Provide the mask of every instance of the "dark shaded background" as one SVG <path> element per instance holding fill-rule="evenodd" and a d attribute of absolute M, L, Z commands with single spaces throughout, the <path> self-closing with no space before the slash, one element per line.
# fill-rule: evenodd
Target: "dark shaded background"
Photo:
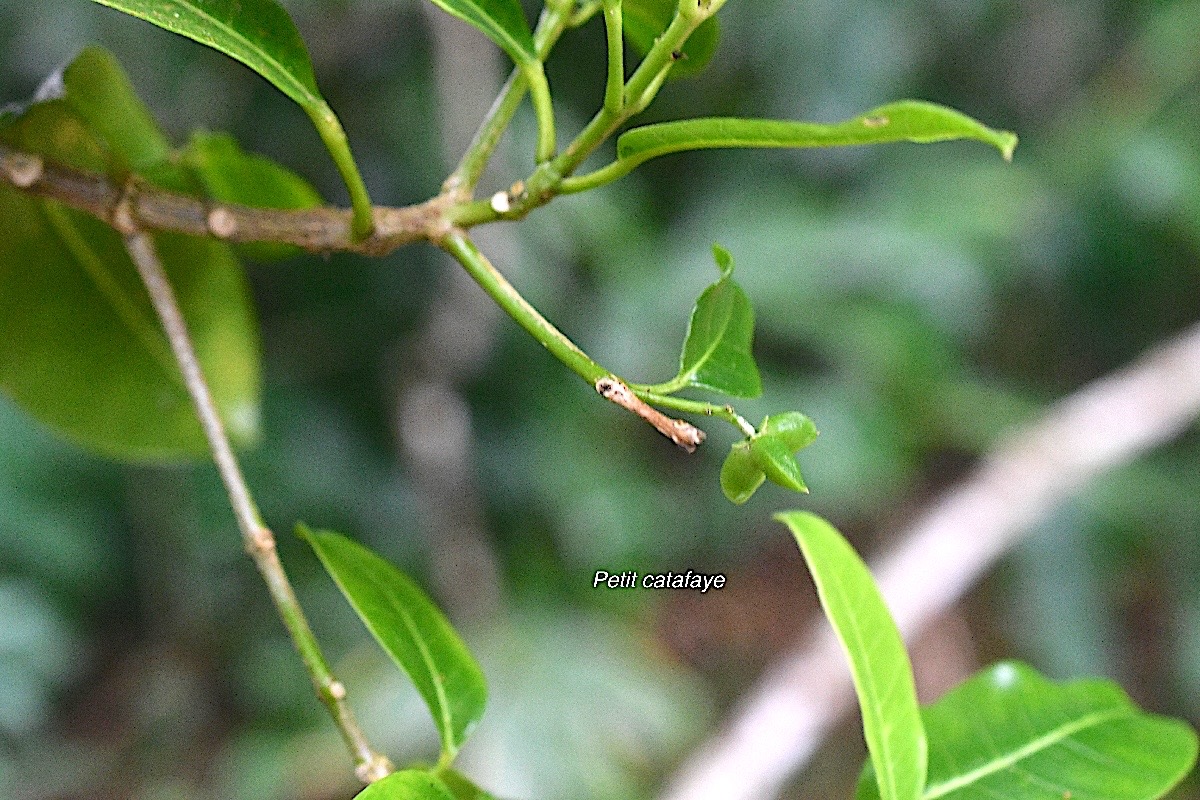
<path fill-rule="evenodd" d="M 411 247 L 379 261 L 339 256 L 248 266 L 261 318 L 266 369 L 265 442 L 246 456 L 247 472 L 307 608 L 372 737 L 401 763 L 436 755 L 435 733 L 410 686 L 376 651 L 308 550 L 287 533 L 297 519 L 359 537 L 415 574 L 462 625 L 492 684 L 491 706 L 461 765 L 499 795 L 552 800 L 651 797 L 670 770 L 816 609 L 810 584 L 773 511 L 802 505 L 831 517 L 866 552 L 969 467 L 1001 431 L 1200 317 L 1200 1 L 731 0 L 721 14 L 724 42 L 706 74 L 669 85 L 646 117 L 731 114 L 834 121 L 905 95 L 948 103 L 1023 137 L 1012 166 L 981 145 L 895 146 L 823 152 L 711 152 L 662 158 L 605 190 L 561 199 L 511 229 L 483 234 L 496 260 L 538 307 L 601 362 L 638 381 L 670 376 L 693 299 L 716 275 L 708 249 L 717 240 L 732 252 L 759 319 L 756 347 L 767 391 L 743 408 L 748 417 L 795 408 L 811 414 L 823 435 L 802 457 L 811 498 L 768 488 L 739 510 L 722 499 L 716 476 L 733 431 L 710 424 L 710 443 L 691 458 L 606 403 L 480 298 L 430 247 Z M 337 798 L 353 793 L 349 765 L 239 543 L 232 515 L 209 466 L 120 466 L 66 445 L 0 398 L 0 795 L 24 798 Z M 974 667 L 1012 655 L 1057 676 L 1110 675 L 1151 710 L 1200 719 L 1200 442 L 1194 433 L 1107 477 L 1061 508 L 923 644 L 918 676 L 931 696 Z M 475 116 L 469 97 L 499 80 L 501 64 L 491 46 L 438 24 L 450 52 L 434 47 L 432 13 L 404 0 L 293 0 L 286 3 L 310 43 L 321 85 L 345 125 L 376 202 L 401 205 L 435 194 Z M 255 74 L 220 55 L 85 0 L 0 1 L 0 101 L 21 99 L 88 42 L 111 48 L 176 141 L 196 128 L 221 129 L 311 178 L 332 202 L 346 202 L 334 168 L 302 113 Z M 603 32 L 597 21 L 567 35 L 549 67 L 564 141 L 593 111 L 603 92 Z M 728 588 L 705 596 L 592 590 L 593 571 L 691 569 L 728 574 Z M 864 750 L 849 723 L 788 797 L 848 797 Z M 533 126 L 519 117 L 492 190 L 528 172 Z M 470 66 L 438 85 L 431 76 L 458 57 Z"/>

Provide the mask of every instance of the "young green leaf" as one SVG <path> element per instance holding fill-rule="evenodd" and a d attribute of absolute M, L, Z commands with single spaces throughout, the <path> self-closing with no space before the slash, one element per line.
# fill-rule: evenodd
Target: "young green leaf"
<path fill-rule="evenodd" d="M 765 473 L 751 449 L 750 440 L 743 440 L 733 444 L 723 463 L 720 475 L 720 481 L 723 493 L 732 503 L 743 504 L 749 500 L 766 479 Z"/>
<path fill-rule="evenodd" d="M 786 412 L 765 418 L 759 430 L 760 434 L 777 438 L 785 445 L 789 453 L 793 453 L 813 443 L 819 434 L 814 423 L 808 416 L 799 412 Z"/>
<path fill-rule="evenodd" d="M 732 280 L 733 265 L 729 253 L 716 246 L 714 252 L 723 276 L 702 293 L 692 313 L 682 353 L 679 372 L 670 384 L 701 388 L 741 397 L 756 397 L 762 392 L 761 378 L 751 352 L 754 324 L 754 313 L 749 300 L 742 289 Z"/>
<path fill-rule="evenodd" d="M 34 416 L 80 442 L 115 457 L 160 459 L 207 455 L 208 448 L 164 334 L 119 236 L 109 227 L 88 216 L 6 188 L 0 190 L 0 215 L 10 226 L 0 245 L 0 386 Z M 38 93 L 40 100 L 9 116 L 0 132 L 0 141 L 81 169 L 112 172 L 145 167 L 164 150 L 162 135 L 129 87 L 127 79 L 107 54 L 90 48 Z M 230 436 L 239 444 L 255 440 L 258 430 L 259 376 L 258 333 L 243 274 L 230 249 L 221 242 L 165 234 L 154 237 L 217 404 Z M 126 131 L 115 114 L 129 115 Z"/>
<path fill-rule="evenodd" d="M 339 121 L 319 91 L 306 46 L 287 11 L 275 0 L 92 0 L 218 50 L 248 66 L 301 106 L 312 121 L 342 174 L 354 205 L 356 234 L 367 235 L 372 226 L 370 201 Z"/>
<path fill-rule="evenodd" d="M 310 530 L 301 524 L 296 531 L 310 543 L 325 567 L 360 618 L 385 651 L 411 679 L 429 708 L 441 738 L 443 763 L 452 759 L 482 715 L 488 692 L 483 674 L 463 642 L 442 613 L 416 584 L 388 562 L 364 547 L 336 533 Z"/>
<path fill-rule="evenodd" d="M 1006 661 L 982 671 L 922 711 L 929 747 L 929 770 L 923 800 L 971 800 L 1004 796 L 1012 800 L 1153 800 L 1164 795 L 1190 771 L 1197 757 L 1197 734 L 1186 722 L 1141 712 L 1114 682 L 1090 679 L 1059 684 L 1048 681 L 1029 666 Z M 859 783 L 857 800 L 877 800 L 880 796 L 868 768 Z"/>
<path fill-rule="evenodd" d="M 819 434 L 811 419 L 800 412 L 786 412 L 782 414 L 767 417 L 754 435 L 733 445 L 723 464 L 720 479 L 723 492 L 730 501 L 739 504 L 746 503 L 766 479 L 791 490 L 803 493 L 809 492 L 793 454 L 812 443 Z"/>
<path fill-rule="evenodd" d="M 823 608 L 847 654 L 862 714 L 864 733 L 882 800 L 918 800 L 925 785 L 927 762 L 926 737 L 918 707 L 912 670 L 901 636 L 866 565 L 839 532 L 826 521 L 810 513 L 795 511 L 775 515 L 793 532 L 813 576 Z"/>
<path fill-rule="evenodd" d="M 593 173 L 564 181 L 563 192 L 579 191 L 616 180 L 650 159 L 682 151 L 723 148 L 802 148 L 876 144 L 902 141 L 928 143 L 960 139 L 976 140 L 996 147 L 1008 161 L 1017 145 L 1017 136 L 1010 132 L 991 129 L 970 117 L 947 107 L 923 101 L 905 100 L 888 104 L 846 121 L 833 124 L 738 118 L 700 118 L 654 124 L 630 129 L 619 137 L 615 162 Z"/>
<path fill-rule="evenodd" d="M 766 435 L 759 435 L 750 438 L 750 447 L 752 455 L 767 478 L 774 483 L 787 489 L 801 493 L 808 493 L 808 489 L 802 477 L 798 463 L 794 457 L 792 451 L 780 436 Z"/>
<path fill-rule="evenodd" d="M 622 0 L 623 33 L 630 45 L 643 56 L 649 52 L 655 41 L 669 26 L 678 8 L 678 0 Z M 714 15 L 701 23 L 688 39 L 670 72 L 670 78 L 680 78 L 694 76 L 705 68 L 715 52 L 719 38 L 719 25 Z"/>
<path fill-rule="evenodd" d="M 355 800 L 458 800 L 437 776 L 424 770 L 411 769 L 393 773 L 369 785 L 355 796 Z"/>

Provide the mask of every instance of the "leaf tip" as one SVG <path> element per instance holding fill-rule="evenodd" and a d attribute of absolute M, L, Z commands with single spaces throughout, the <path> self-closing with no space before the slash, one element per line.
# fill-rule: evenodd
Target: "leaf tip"
<path fill-rule="evenodd" d="M 733 269 L 733 259 L 730 252 L 715 242 L 712 247 L 714 259 L 723 277 L 728 277 L 732 275 Z"/>

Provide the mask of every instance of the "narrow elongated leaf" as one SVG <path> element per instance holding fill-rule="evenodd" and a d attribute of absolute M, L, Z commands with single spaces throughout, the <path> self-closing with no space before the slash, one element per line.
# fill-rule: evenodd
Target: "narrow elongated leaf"
<path fill-rule="evenodd" d="M 314 532 L 299 524 L 297 532 L 308 541 L 355 611 L 385 651 L 409 676 L 429 708 L 442 740 L 443 759 L 452 758 L 482 715 L 486 703 L 487 689 L 482 671 L 458 635 L 442 613 L 416 584 L 387 561 L 360 545 L 334 532 Z"/>
<path fill-rule="evenodd" d="M 826 521 L 808 512 L 786 512 L 775 516 L 793 532 L 813 576 L 823 608 L 847 654 L 862 714 L 864 732 L 882 800 L 918 800 L 925 785 L 927 762 L 926 738 L 917 702 L 911 666 L 902 639 L 865 564 L 841 534 Z"/>
<path fill-rule="evenodd" d="M 115 231 L 85 215 L 5 188 L 0 190 L 0 217 L 6 221 L 6 236 L 0 240 L 0 386 L 31 414 L 82 443 L 116 457 L 157 459 L 205 455 L 209 451 L 170 349 L 136 271 Z M 162 136 L 114 63 L 105 53 L 89 49 L 38 92 L 39 101 L 8 118 L 0 132 L 0 141 L 86 170 L 118 172 L 146 165 L 162 150 Z M 173 286 L 219 410 L 234 441 L 245 443 L 257 437 L 259 369 L 257 330 L 244 278 L 229 248 L 220 242 L 166 234 L 155 236 L 158 252 Z"/>
<path fill-rule="evenodd" d="M 1149 800 L 1163 796 L 1188 773 L 1196 761 L 1197 735 L 1185 722 L 1146 713 L 1137 708 L 1114 682 L 1092 679 L 1057 684 L 1047 680 L 1029 666 L 1015 662 L 1003 662 L 980 672 L 922 711 L 929 744 L 929 771 L 924 800 L 988 800 L 999 797 L 1015 800 Z M 880 797 L 866 770 L 856 795 L 861 800 Z"/>
<path fill-rule="evenodd" d="M 431 0 L 440 8 L 474 26 L 505 51 L 517 64 L 528 65 L 538 60 L 534 40 L 526 17 L 518 0 Z"/>
<path fill-rule="evenodd" d="M 678 0 L 622 0 L 622 27 L 625 38 L 635 50 L 643 56 L 649 52 L 655 41 L 669 26 L 678 8 Z M 719 39 L 719 25 L 714 15 L 705 20 L 689 37 L 670 73 L 670 78 L 681 78 L 696 75 L 705 68 L 715 52 Z"/>
<path fill-rule="evenodd" d="M 1008 161 L 1017 143 L 1017 136 L 1011 132 L 995 130 L 953 109 L 924 101 L 904 100 L 885 105 L 847 121 L 833 124 L 738 118 L 702 118 L 653 124 L 632 129 L 619 136 L 616 161 L 600 170 L 573 180 L 571 191 L 606 183 L 622 177 L 647 160 L 672 153 L 693 150 L 723 148 L 801 148 L 875 144 L 902 141 L 928 143 L 958 139 L 972 139 L 995 146 Z"/>
<path fill-rule="evenodd" d="M 751 352 L 754 326 L 754 313 L 749 300 L 742 289 L 732 280 L 733 265 L 729 253 L 716 246 L 714 251 L 723 276 L 702 293 L 692 313 L 681 357 L 679 373 L 673 382 L 741 397 L 756 397 L 762 393 L 761 379 Z"/>
<path fill-rule="evenodd" d="M 438 776 L 426 771 L 413 769 L 396 772 L 369 785 L 355 796 L 355 800 L 457 800 Z"/>
<path fill-rule="evenodd" d="M 218 50 L 245 64 L 274 85 L 286 95 L 306 109 L 324 106 L 325 102 L 319 91 L 306 46 L 287 11 L 274 0 L 92 0 Z"/>

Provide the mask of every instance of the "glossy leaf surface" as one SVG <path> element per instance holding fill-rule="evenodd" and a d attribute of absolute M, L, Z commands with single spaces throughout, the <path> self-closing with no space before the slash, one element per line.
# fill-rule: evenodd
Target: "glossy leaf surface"
<path fill-rule="evenodd" d="M 384 559 L 340 534 L 324 531 L 314 532 L 301 525 L 296 529 L 313 547 L 326 569 L 369 630 L 389 656 L 408 674 L 430 710 L 440 735 L 444 757 L 452 758 L 483 714 L 487 696 L 485 679 L 477 663 L 444 615 L 413 581 Z"/>
<path fill-rule="evenodd" d="M 754 327 L 754 313 L 749 300 L 742 289 L 732 280 L 733 265 L 729 253 L 716 246 L 714 250 L 723 276 L 702 293 L 692 313 L 682 353 L 679 372 L 673 383 L 707 389 L 739 397 L 756 397 L 762 393 L 761 379 L 751 352 Z"/>
<path fill-rule="evenodd" d="M 530 64 L 538 60 L 531 30 L 522 8 L 518 0 L 431 0 L 440 8 L 474 26 L 500 47 L 518 64 Z"/>
<path fill-rule="evenodd" d="M 307 109 L 326 106 L 320 94 L 306 46 L 287 11 L 276 0 L 95 0 L 93 1 L 147 21 L 158 27 L 189 38 L 220 51 L 245 64 L 274 85 L 288 97 Z"/>
<path fill-rule="evenodd" d="M 1025 664 L 1005 661 L 977 674 L 922 711 L 929 743 L 929 774 L 924 799 L 973 800 L 1000 796 L 1017 800 L 1154 800 L 1169 791 L 1194 765 L 1197 752 L 1196 734 L 1186 723 L 1140 711 L 1114 682 L 1092 679 L 1054 684 Z M 856 795 L 861 800 L 880 797 L 869 775 L 865 774 Z"/>
<path fill-rule="evenodd" d="M 320 94 L 306 46 L 287 11 L 274 0 L 93 0 L 218 50 L 248 66 L 301 106 L 316 128 L 345 181 L 354 209 L 354 232 L 365 237 L 373 225 L 370 199 L 338 118 Z"/>
<path fill-rule="evenodd" d="M 862 715 L 864 734 L 877 779 L 879 795 L 884 800 L 917 800 L 925 785 L 927 761 L 926 738 L 918 706 L 911 665 L 900 634 L 866 565 L 842 535 L 826 521 L 808 512 L 786 512 L 775 516 L 793 532 L 815 581 L 822 606 L 847 654 Z"/>
<path fill-rule="evenodd" d="M 624 0 L 622 4 L 623 32 L 626 39 L 637 52 L 644 56 L 651 48 L 656 40 L 669 26 L 678 8 L 678 0 Z M 688 77 L 699 73 L 705 68 L 715 52 L 719 39 L 719 26 L 715 15 L 702 22 L 688 39 L 681 51 L 682 56 L 671 69 L 670 78 Z"/>
<path fill-rule="evenodd" d="M 356 800 L 457 800 L 442 781 L 432 773 L 426 771 L 413 769 L 396 772 L 369 785 L 355 796 Z"/>
<path fill-rule="evenodd" d="M 841 123 L 825 124 L 789 121 L 730 118 L 703 118 L 661 123 L 631 129 L 620 136 L 618 143 L 618 160 L 610 169 L 616 173 L 609 179 L 614 179 L 652 158 L 689 150 L 723 148 L 801 148 L 876 144 L 903 141 L 929 143 L 959 139 L 976 140 L 996 147 L 1009 160 L 1017 143 L 1016 134 L 992 129 L 955 110 L 929 102 L 906 100 L 885 105 Z"/>
<path fill-rule="evenodd" d="M 121 240 L 112 229 L 90 217 L 7 188 L 0 190 L 0 215 L 8 225 L 0 244 L 0 386 L 30 413 L 79 442 L 116 457 L 159 459 L 207 455 L 208 449 L 165 336 Z M 162 150 L 162 136 L 108 54 L 89 49 L 38 93 L 41 100 L 6 120 L 0 138 L 9 144 L 82 169 L 113 173 L 148 164 Z M 253 441 L 258 431 L 259 365 L 257 329 L 242 271 L 226 244 L 165 233 L 155 237 L 159 255 L 170 278 L 221 415 L 235 442 Z M 162 178 L 187 181 L 179 172 Z"/>

